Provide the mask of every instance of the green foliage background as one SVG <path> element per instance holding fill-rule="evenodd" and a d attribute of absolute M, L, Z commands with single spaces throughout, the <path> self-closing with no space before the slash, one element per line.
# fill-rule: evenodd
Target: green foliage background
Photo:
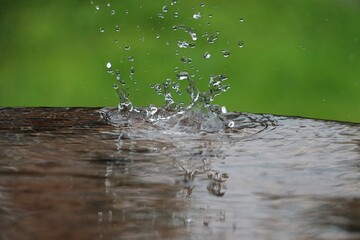
<path fill-rule="evenodd" d="M 167 78 L 176 79 L 174 68 L 190 69 L 190 65 L 181 63 L 179 59 L 183 56 L 192 58 L 195 67 L 204 78 L 196 83 L 204 91 L 207 87 L 208 79 L 211 74 L 226 74 L 229 78 L 230 90 L 216 99 L 216 103 L 227 106 L 228 110 L 301 116 L 316 118 L 360 122 L 360 2 L 353 0 L 291 0 L 287 1 L 273 0 L 228 0 L 224 1 L 210 0 L 178 0 L 177 4 L 171 6 L 171 0 L 156 0 L 92 1 L 18 1 L 2 0 L 0 4 L 0 106 L 116 106 L 118 99 L 112 86 L 116 81 L 115 77 L 106 73 L 106 63 L 111 62 L 114 69 L 119 69 L 123 78 L 127 79 L 130 93 L 135 105 L 163 104 L 163 99 L 148 87 L 150 83 L 161 83 Z M 172 25 L 184 24 L 194 28 L 199 38 L 194 49 L 179 49 L 176 44 L 178 39 L 191 41 L 189 34 L 172 30 Z M 206 32 L 214 34 L 219 30 L 218 39 L 214 44 L 210 44 L 200 35 Z M 134 65 L 136 84 L 128 80 L 130 65 Z M 221 56 L 223 48 L 232 51 L 228 59 Z M 165 4 L 169 9 L 161 19 L 158 15 Z M 196 20 L 191 17 L 196 12 L 201 12 L 202 17 Z M 202 57 L 207 50 L 212 56 L 209 60 Z M 245 42 L 243 49 L 236 46 L 239 41 Z M 130 55 L 136 60 L 132 63 L 127 60 Z M 115 25 L 120 25 L 120 32 L 115 31 Z M 132 47 L 129 51 L 124 50 L 125 45 Z M 102 33 L 98 30 L 102 27 L 106 30 Z M 174 17 L 176 11 L 180 16 Z M 174 54 L 178 49 L 179 55 Z"/>

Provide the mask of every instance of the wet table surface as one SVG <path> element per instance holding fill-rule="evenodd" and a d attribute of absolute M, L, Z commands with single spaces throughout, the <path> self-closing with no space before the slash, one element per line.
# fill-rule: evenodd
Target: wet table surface
<path fill-rule="evenodd" d="M 355 124 L 297 118 L 273 117 L 270 124 L 266 124 L 267 115 L 245 117 L 235 113 L 227 115 L 235 121 L 235 129 L 220 132 L 184 131 L 163 128 L 141 121 L 131 126 L 117 126 L 104 121 L 98 108 L 0 108 L 0 239 L 360 239 L 360 124 Z M 243 123 L 250 120 L 256 124 Z"/>

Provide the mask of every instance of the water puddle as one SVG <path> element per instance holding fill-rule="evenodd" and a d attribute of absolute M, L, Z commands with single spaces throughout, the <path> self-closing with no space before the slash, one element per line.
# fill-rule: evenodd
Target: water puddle
<path fill-rule="evenodd" d="M 358 239 L 360 235 L 359 189 L 360 125 L 307 119 L 237 113 L 226 113 L 222 115 L 224 121 L 233 121 L 233 127 L 216 132 L 209 131 L 199 128 L 181 128 L 172 123 L 174 127 L 170 128 L 151 122 L 146 118 L 129 116 L 108 124 L 114 109 L 62 109 L 26 108 L 22 109 L 2 108 L 0 112 L 0 235 L 2 239 L 115 239 L 122 238 L 197 239 L 214 238 L 233 239 Z"/>

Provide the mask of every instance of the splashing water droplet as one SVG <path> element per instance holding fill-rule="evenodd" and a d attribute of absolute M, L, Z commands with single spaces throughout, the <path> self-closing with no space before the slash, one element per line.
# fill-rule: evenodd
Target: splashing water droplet
<path fill-rule="evenodd" d="M 103 33 L 105 32 L 105 29 L 102 27 L 100 27 L 99 30 L 102 34 Z"/>
<path fill-rule="evenodd" d="M 131 49 L 130 46 L 126 45 L 125 48 L 126 51 L 129 51 Z"/>
<path fill-rule="evenodd" d="M 204 7 L 205 5 L 205 3 L 200 3 L 200 7 Z"/>
<path fill-rule="evenodd" d="M 244 42 L 243 41 L 239 41 L 238 43 L 238 47 L 241 48 L 243 48 L 244 44 Z"/>
<path fill-rule="evenodd" d="M 109 3 L 107 3 L 107 7 L 110 7 L 112 5 Z"/>
<path fill-rule="evenodd" d="M 242 22 L 240 23 L 244 22 L 244 20 L 241 16 L 241 18 L 239 18 L 239 22 Z"/>
<path fill-rule="evenodd" d="M 199 12 L 197 12 L 193 14 L 193 18 L 196 19 L 202 18 L 201 17 L 201 13 Z"/>
<path fill-rule="evenodd" d="M 118 32 L 120 31 L 120 26 L 116 25 L 115 27 L 115 31 Z"/>
<path fill-rule="evenodd" d="M 197 39 L 197 35 L 195 31 L 189 31 L 189 33 L 193 41 L 196 41 Z"/>
<path fill-rule="evenodd" d="M 162 11 L 164 12 L 168 12 L 168 7 L 167 6 L 163 6 Z"/>
<path fill-rule="evenodd" d="M 119 86 L 117 84 L 113 84 L 113 88 L 116 90 L 118 90 Z"/>
<path fill-rule="evenodd" d="M 177 0 L 172 0 L 171 5 L 175 5 L 177 2 Z"/>
<path fill-rule="evenodd" d="M 210 34 L 207 38 L 208 43 L 212 44 L 217 40 L 217 36 L 211 35 Z"/>
<path fill-rule="evenodd" d="M 133 56 L 129 56 L 128 59 L 128 61 L 133 62 L 134 61 L 134 57 Z"/>
<path fill-rule="evenodd" d="M 115 10 L 111 10 L 111 15 L 115 15 L 116 11 Z"/>
<path fill-rule="evenodd" d="M 101 8 L 97 5 L 96 4 L 95 8 L 98 12 L 100 9 Z"/>
<path fill-rule="evenodd" d="M 158 15 L 159 18 L 164 18 L 164 14 L 160 13 Z"/>
<path fill-rule="evenodd" d="M 109 61 L 106 65 L 107 70 L 108 69 L 111 69 L 112 65 Z"/>
<path fill-rule="evenodd" d="M 206 53 L 202 56 L 206 59 L 209 59 L 211 56 L 212 55 L 208 52 L 204 52 Z"/>
<path fill-rule="evenodd" d="M 183 80 L 189 79 L 189 75 L 188 72 L 187 72 L 183 71 L 185 72 L 180 72 L 180 73 L 176 75 L 178 79 L 178 80 L 182 81 Z"/>
<path fill-rule="evenodd" d="M 230 51 L 228 50 L 222 50 L 223 56 L 226 58 L 230 56 Z"/>
<path fill-rule="evenodd" d="M 174 12 L 174 16 L 175 18 L 179 17 L 179 13 L 178 12 Z"/>
<path fill-rule="evenodd" d="M 180 47 L 178 48 L 188 48 L 189 47 L 189 43 L 186 41 L 178 41 L 178 44 L 176 44 Z"/>

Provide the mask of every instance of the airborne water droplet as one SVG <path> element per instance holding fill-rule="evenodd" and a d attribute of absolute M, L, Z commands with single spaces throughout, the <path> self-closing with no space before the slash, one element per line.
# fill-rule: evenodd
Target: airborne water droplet
<path fill-rule="evenodd" d="M 197 12 L 193 14 L 193 18 L 196 19 L 202 18 L 201 17 L 201 13 L 199 12 Z"/>
<path fill-rule="evenodd" d="M 230 51 L 228 50 L 222 50 L 223 55 L 225 58 L 229 57 L 230 53 Z"/>

